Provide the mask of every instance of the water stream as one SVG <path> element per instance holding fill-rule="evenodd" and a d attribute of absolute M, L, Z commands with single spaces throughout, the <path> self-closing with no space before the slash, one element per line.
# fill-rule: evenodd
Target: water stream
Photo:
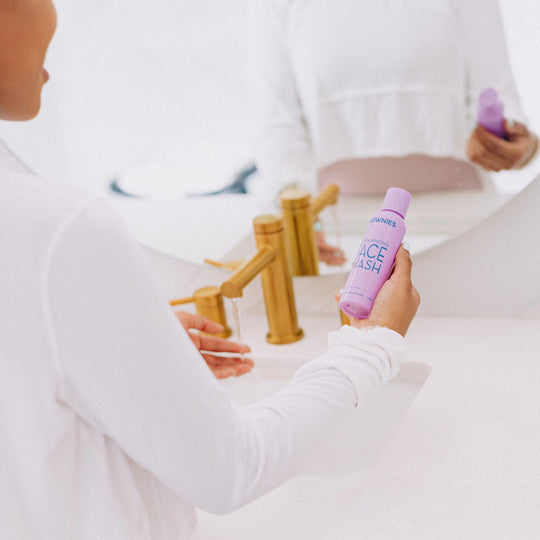
<path fill-rule="evenodd" d="M 243 343 L 242 329 L 241 318 L 241 298 L 232 298 L 233 323 L 233 329 L 235 340 L 239 343 Z M 244 358 L 244 354 L 242 354 L 242 359 Z"/>

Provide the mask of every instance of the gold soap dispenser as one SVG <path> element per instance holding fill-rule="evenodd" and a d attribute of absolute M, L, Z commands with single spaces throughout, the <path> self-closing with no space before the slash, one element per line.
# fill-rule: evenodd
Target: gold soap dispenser
<path fill-rule="evenodd" d="M 170 301 L 170 305 L 175 306 L 191 303 L 195 304 L 197 314 L 205 316 L 224 327 L 224 331 L 218 334 L 214 334 L 216 337 L 227 338 L 233 333 L 227 323 L 226 315 L 224 307 L 223 298 L 220 288 L 216 286 L 207 286 L 196 290 L 192 297 L 184 298 Z"/>

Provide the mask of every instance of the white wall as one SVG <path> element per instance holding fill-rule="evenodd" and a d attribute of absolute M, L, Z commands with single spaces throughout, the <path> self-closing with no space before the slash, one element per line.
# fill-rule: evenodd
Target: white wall
<path fill-rule="evenodd" d="M 245 13 L 248 0 L 76 0 L 56 0 L 59 17 L 59 27 L 46 64 L 52 76 L 44 93 L 44 108 L 37 120 L 23 124 L 0 123 L 0 135 L 35 169 L 41 173 L 94 191 L 100 191 L 116 172 L 131 164 L 188 140 L 207 139 L 240 143 L 248 137 L 247 36 Z M 501 0 L 515 75 L 526 112 L 535 131 L 540 132 L 540 2 L 536 0 Z"/>
<path fill-rule="evenodd" d="M 509 52 L 517 87 L 522 101 L 523 108 L 529 120 L 529 125 L 536 133 L 540 133 L 540 2 L 536 0 L 499 0 L 505 26 Z M 502 191 L 514 191 L 526 186 L 540 171 L 540 159 L 536 159 L 534 163 L 522 171 L 514 172 L 504 172 L 494 175 L 496 183 Z"/>
<path fill-rule="evenodd" d="M 221 140 L 244 137 L 246 132 L 245 103 L 247 98 L 244 0 L 76 0 L 55 0 L 60 24 L 45 64 L 52 77 L 44 91 L 44 106 L 37 120 L 24 124 L 0 124 L 0 135 L 39 172 L 79 186 L 99 190 L 116 171 L 137 160 L 153 155 L 162 148 L 189 138 L 211 138 Z"/>

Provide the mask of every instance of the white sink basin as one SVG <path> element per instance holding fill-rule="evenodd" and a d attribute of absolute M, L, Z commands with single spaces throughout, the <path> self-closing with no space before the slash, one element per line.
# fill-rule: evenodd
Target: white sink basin
<path fill-rule="evenodd" d="M 340 426 L 330 439 L 319 448 L 304 465 L 301 476 L 323 476 L 346 475 L 362 473 L 374 463 L 401 422 L 410 406 L 432 370 L 426 364 L 416 363 L 403 363 L 400 374 L 358 407 L 357 411 Z M 256 367 L 252 373 L 238 378 L 222 381 L 230 398 L 241 404 L 248 404 L 269 396 L 285 386 L 299 365 L 298 361 L 286 361 L 289 359 L 264 358 L 256 360 Z"/>

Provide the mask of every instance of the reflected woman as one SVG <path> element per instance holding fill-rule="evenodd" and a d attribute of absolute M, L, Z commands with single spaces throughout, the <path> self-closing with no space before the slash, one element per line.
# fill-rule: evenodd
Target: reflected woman
<path fill-rule="evenodd" d="M 496 0 L 377 0 L 360 2 L 353 0 L 255 0 L 252 8 L 254 85 L 258 126 L 257 165 L 265 181 L 279 190 L 293 181 L 322 186 L 332 181 L 340 184 L 343 193 L 380 194 L 394 184 L 415 193 L 428 191 L 487 188 L 490 184 L 486 172 L 524 167 L 532 158 L 538 147 L 538 138 L 528 130 L 511 72 L 499 7 Z M 477 96 L 486 87 L 495 87 L 506 107 L 508 140 L 499 139 L 475 124 Z"/>

